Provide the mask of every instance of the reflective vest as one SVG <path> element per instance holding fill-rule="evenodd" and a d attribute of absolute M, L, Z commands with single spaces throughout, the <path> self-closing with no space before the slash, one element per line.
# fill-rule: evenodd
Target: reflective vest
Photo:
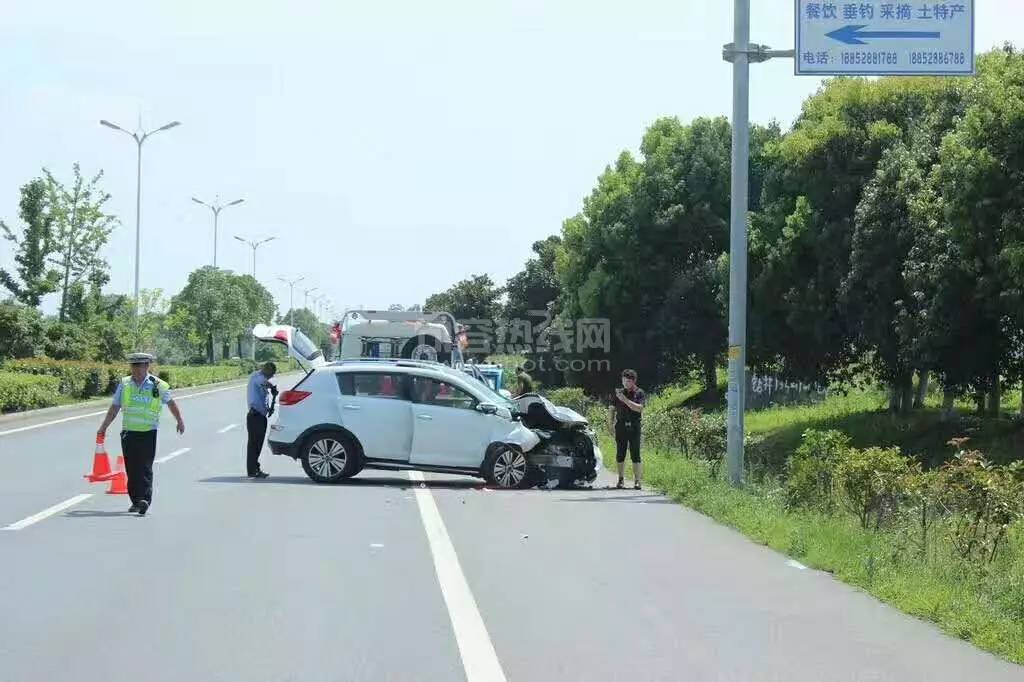
<path fill-rule="evenodd" d="M 149 378 L 153 383 L 152 387 L 142 391 L 132 380 L 130 376 L 122 378 L 122 387 L 121 404 L 123 415 L 123 427 L 124 431 L 143 432 L 157 429 L 162 407 L 161 395 L 169 390 L 169 384 L 149 374 Z"/>

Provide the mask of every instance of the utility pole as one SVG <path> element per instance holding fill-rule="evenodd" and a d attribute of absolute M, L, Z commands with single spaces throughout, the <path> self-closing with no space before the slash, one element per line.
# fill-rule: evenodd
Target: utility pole
<path fill-rule="evenodd" d="M 245 199 L 238 199 L 223 205 L 219 204 L 219 197 L 216 197 L 213 204 L 206 203 L 197 198 L 192 197 L 192 201 L 208 208 L 212 211 L 214 219 L 214 236 L 213 259 L 213 266 L 217 268 L 218 234 L 218 221 L 220 212 L 225 208 L 243 203 Z"/>
<path fill-rule="evenodd" d="M 304 277 L 300 277 L 289 280 L 285 278 L 279 277 L 278 279 L 288 285 L 290 293 L 289 298 L 289 304 L 288 323 L 293 326 L 294 294 L 294 285 L 304 280 Z"/>
<path fill-rule="evenodd" d="M 255 280 L 256 278 L 256 250 L 262 245 L 276 239 L 276 237 L 270 237 L 257 241 L 249 240 L 237 235 L 233 238 L 247 245 L 252 249 L 252 275 Z"/>
<path fill-rule="evenodd" d="M 142 146 L 147 138 L 159 132 L 171 129 L 180 125 L 180 121 L 173 121 L 147 133 L 141 129 L 141 115 L 139 129 L 135 133 L 131 133 L 117 125 L 107 120 L 100 120 L 100 124 L 104 126 L 126 134 L 133 138 L 137 145 L 137 180 L 136 225 L 135 264 L 134 299 L 135 303 L 136 333 L 138 329 L 138 322 L 140 302 L 140 271 L 141 217 L 141 160 Z"/>
<path fill-rule="evenodd" d="M 315 291 L 317 291 L 318 287 L 312 287 L 312 288 L 304 290 L 304 309 L 308 309 L 308 304 L 309 294 Z"/>
<path fill-rule="evenodd" d="M 774 51 L 766 46 L 750 43 L 750 0 L 734 0 L 734 42 L 723 46 L 723 58 L 733 64 L 733 89 L 731 181 L 730 264 L 728 353 L 727 473 L 730 483 L 736 486 L 742 485 L 744 470 L 744 418 L 746 379 L 746 343 L 748 264 L 747 224 L 749 200 L 749 64 L 765 61 L 774 57 L 794 57 L 794 50 Z"/>

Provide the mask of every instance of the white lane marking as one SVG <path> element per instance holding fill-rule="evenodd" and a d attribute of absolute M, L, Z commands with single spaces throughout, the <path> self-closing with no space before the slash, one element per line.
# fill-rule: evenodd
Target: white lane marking
<path fill-rule="evenodd" d="M 217 431 L 220 434 L 222 434 L 237 428 L 238 424 L 230 424 Z"/>
<path fill-rule="evenodd" d="M 59 419 L 12 429 L 0 431 L 0 437 L 54 425 L 65 423 L 77 420 L 96 417 L 106 414 L 107 410 L 103 410 Z M 174 397 L 176 401 L 189 399 L 233 389 L 246 387 L 244 383 L 230 386 L 224 387 L 178 397 Z"/>
<path fill-rule="evenodd" d="M 807 570 L 807 566 L 804 565 L 794 560 L 790 560 L 786 562 L 786 565 L 792 568 L 799 570 Z"/>
<path fill-rule="evenodd" d="M 459 561 L 431 492 L 428 488 L 422 486 L 413 488 L 433 559 L 436 573 L 453 628 L 466 676 L 468 682 L 505 682 L 506 678 L 472 593 L 461 568 Z M 421 472 L 408 471 L 410 480 L 424 482 L 424 477 Z"/>
<path fill-rule="evenodd" d="M 188 452 L 192 449 L 190 448 L 183 448 L 172 452 L 165 456 L 156 459 L 155 462 L 158 463 L 163 463 Z"/>
<path fill-rule="evenodd" d="M 17 531 L 34 524 L 77 504 L 92 496 L 92 493 L 77 495 L 62 502 L 52 506 L 38 513 L 4 527 L 2 530 Z"/>

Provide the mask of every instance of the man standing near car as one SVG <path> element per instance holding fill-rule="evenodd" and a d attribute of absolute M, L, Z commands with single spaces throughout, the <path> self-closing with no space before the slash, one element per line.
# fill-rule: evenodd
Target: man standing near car
<path fill-rule="evenodd" d="M 123 378 L 118 384 L 112 399 L 112 403 L 97 432 L 97 436 L 105 436 L 107 428 L 112 423 L 119 411 L 123 412 L 121 438 L 128 492 L 131 502 L 130 512 L 145 516 L 152 502 L 153 490 L 153 465 L 156 452 L 158 426 L 163 405 L 167 405 L 177 422 L 177 432 L 183 435 L 185 428 L 184 421 L 177 405 L 172 397 L 168 383 L 148 373 L 153 356 L 145 353 L 134 353 L 128 356 L 130 375 Z"/>
<path fill-rule="evenodd" d="M 276 365 L 272 362 L 266 362 L 261 369 L 252 373 L 248 381 L 247 396 L 248 411 L 246 423 L 248 437 L 247 450 L 247 475 L 253 479 L 265 479 L 270 475 L 261 470 L 259 460 L 263 447 L 267 429 L 268 417 L 272 414 L 268 402 L 268 393 L 276 397 L 278 390 L 270 381 L 276 373 Z"/>
<path fill-rule="evenodd" d="M 610 415 L 614 417 L 614 431 L 616 442 L 616 457 L 618 476 L 616 488 L 620 489 L 624 487 L 625 460 L 627 447 L 633 464 L 634 478 L 634 489 L 640 490 L 642 486 L 642 466 L 640 453 L 641 431 L 641 416 L 647 400 L 644 391 L 637 386 L 637 373 L 631 369 L 625 369 L 621 376 L 622 388 L 616 388 Z"/>

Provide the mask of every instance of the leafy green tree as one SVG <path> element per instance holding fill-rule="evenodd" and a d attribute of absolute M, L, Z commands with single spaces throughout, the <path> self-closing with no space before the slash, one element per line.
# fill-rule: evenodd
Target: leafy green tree
<path fill-rule="evenodd" d="M 82 326 L 70 323 L 56 322 L 46 328 L 44 346 L 45 356 L 59 360 L 83 360 L 88 359 L 90 347 L 90 340 L 87 332 Z"/>
<path fill-rule="evenodd" d="M 246 309 L 247 302 L 244 288 L 237 283 L 237 277 L 233 273 L 210 266 L 206 266 L 191 273 L 183 290 L 171 300 L 168 325 L 177 330 L 179 337 L 191 345 L 199 339 L 205 340 L 207 363 L 214 363 L 214 342 L 216 338 L 223 340 L 235 336 L 244 326 L 244 322 L 248 317 Z"/>
<path fill-rule="evenodd" d="M 34 308 L 38 307 L 43 296 L 56 291 L 60 273 L 47 267 L 47 259 L 54 247 L 53 234 L 53 217 L 48 204 L 47 184 L 38 177 L 22 187 L 19 205 L 19 214 L 25 226 L 20 233 L 2 221 L 0 225 L 4 238 L 15 245 L 16 275 L 0 268 L 0 282 L 19 302 Z"/>
<path fill-rule="evenodd" d="M 8 301 L 0 302 L 0 360 L 9 359 L 31 357 L 43 349 L 45 326 L 39 312 L 35 308 Z"/>
<path fill-rule="evenodd" d="M 445 291 L 431 296 L 426 300 L 424 308 L 429 311 L 447 311 L 460 320 L 487 319 L 493 320 L 498 315 L 499 309 L 498 301 L 503 291 L 493 283 L 489 275 L 474 275 L 457 283 Z"/>
<path fill-rule="evenodd" d="M 560 291 L 556 273 L 555 264 L 562 241 L 559 236 L 554 235 L 532 244 L 532 250 L 535 255 L 526 262 L 524 269 L 509 279 L 504 288 L 507 297 L 504 308 L 503 315 L 506 320 L 530 319 L 531 311 L 543 311 L 558 298 Z"/>
<path fill-rule="evenodd" d="M 99 184 L 103 175 L 102 170 L 87 181 L 81 174 L 79 164 L 73 166 L 73 179 L 70 189 L 66 187 L 46 169 L 47 199 L 53 223 L 53 240 L 56 247 L 48 260 L 59 271 L 61 298 L 59 319 L 64 322 L 67 318 L 67 308 L 75 287 L 93 272 L 106 270 L 108 264 L 98 255 L 117 223 L 117 218 L 104 212 L 104 206 L 111 196 L 100 189 Z"/>

